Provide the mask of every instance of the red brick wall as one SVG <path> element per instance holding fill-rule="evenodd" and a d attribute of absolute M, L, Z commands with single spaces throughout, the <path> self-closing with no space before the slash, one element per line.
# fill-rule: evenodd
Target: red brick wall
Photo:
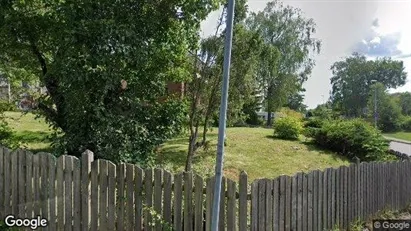
<path fill-rule="evenodd" d="M 184 96 L 184 83 L 175 83 L 169 82 L 167 85 L 168 94 L 171 95 L 175 95 L 181 98 Z"/>

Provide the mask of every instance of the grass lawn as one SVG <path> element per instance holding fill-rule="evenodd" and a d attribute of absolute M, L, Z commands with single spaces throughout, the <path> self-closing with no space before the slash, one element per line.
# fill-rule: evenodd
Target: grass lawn
<path fill-rule="evenodd" d="M 225 149 L 224 175 L 232 179 L 237 180 L 239 174 L 243 169 L 247 172 L 251 180 L 259 178 L 273 178 L 283 174 L 286 175 L 293 175 L 300 171 L 309 171 L 317 169 L 324 169 L 328 167 L 336 167 L 349 164 L 347 160 L 331 152 L 322 150 L 315 147 L 302 141 L 288 141 L 276 139 L 272 136 L 273 130 L 262 128 L 227 128 L 227 145 Z M 50 152 L 50 143 L 46 138 L 52 132 L 43 119 L 36 119 L 33 114 L 23 114 L 19 112 L 6 112 L 7 121 L 15 133 L 13 138 L 18 139 L 24 143 L 24 147 L 35 153 L 41 151 Z M 157 156 L 157 162 L 158 166 L 169 170 L 173 172 L 179 172 L 184 170 L 186 156 L 188 144 L 188 138 L 185 136 L 173 139 L 161 146 Z M 217 139 L 217 129 L 215 128 L 209 132 L 210 146 L 208 150 L 199 149 L 197 154 L 194 158 L 193 169 L 200 175 L 206 177 L 213 175 L 214 171 Z"/>
<path fill-rule="evenodd" d="M 273 130 L 262 128 L 227 128 L 227 137 L 228 141 L 225 150 L 224 173 L 226 177 L 237 180 L 239 174 L 242 170 L 246 171 L 251 180 L 261 178 L 273 178 L 283 174 L 286 175 L 293 175 L 301 170 L 305 172 L 317 169 L 324 169 L 328 167 L 337 167 L 343 165 L 348 165 L 349 161 L 331 152 L 322 150 L 301 141 L 288 141 L 276 139 L 272 136 Z M 174 172 L 183 170 L 185 165 L 185 158 L 186 158 L 188 138 L 182 137 L 170 141 L 164 144 L 160 150 L 157 161 L 160 166 Z M 208 136 L 211 141 L 210 147 L 208 151 L 200 150 L 194 159 L 194 170 L 203 176 L 211 176 L 214 172 L 217 138 L 217 130 L 215 127 Z"/>
<path fill-rule="evenodd" d="M 33 152 L 37 152 L 44 151 L 49 152 L 50 143 L 47 139 L 47 136 L 51 134 L 52 131 L 45 122 L 44 119 L 35 119 L 35 115 L 31 113 L 25 114 L 18 112 L 5 112 L 6 119 L 9 125 L 15 133 L 14 132 L 13 138 L 22 142 L 23 143 L 23 147 Z"/>
<path fill-rule="evenodd" d="M 411 132 L 398 132 L 394 133 L 385 133 L 382 135 L 389 137 L 403 140 L 410 141 L 411 141 Z"/>

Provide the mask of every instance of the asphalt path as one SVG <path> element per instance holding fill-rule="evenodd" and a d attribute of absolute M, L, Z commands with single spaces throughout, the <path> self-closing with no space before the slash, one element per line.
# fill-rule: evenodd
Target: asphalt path
<path fill-rule="evenodd" d="M 393 141 L 391 141 L 390 144 L 390 149 L 406 154 L 410 156 L 411 156 L 411 144 L 404 143 Z"/>

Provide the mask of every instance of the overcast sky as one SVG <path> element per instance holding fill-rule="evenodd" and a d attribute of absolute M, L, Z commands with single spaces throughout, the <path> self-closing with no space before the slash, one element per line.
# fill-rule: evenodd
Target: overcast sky
<path fill-rule="evenodd" d="M 398 92 L 411 91 L 411 0 L 391 0 L 381 1 L 375 0 L 363 1 L 359 0 L 343 1 L 332 0 L 324 1 L 320 0 L 314 1 L 302 0 L 298 1 L 284 0 L 284 4 L 300 8 L 304 13 L 307 18 L 313 18 L 317 25 L 317 32 L 314 36 L 322 40 L 322 50 L 321 54 L 316 56 L 316 65 L 310 78 L 305 84 L 306 91 L 305 98 L 305 103 L 311 108 L 323 102 L 323 95 L 325 100 L 329 97 L 329 92 L 331 89 L 330 81 L 331 73 L 330 68 L 333 63 L 342 59 L 355 51 L 362 52 L 371 58 L 375 57 L 388 56 L 404 61 L 405 66 L 409 77 L 406 85 L 400 88 L 391 90 L 391 92 Z M 202 32 L 203 37 L 214 33 L 218 17 L 221 12 L 213 12 L 206 21 L 202 22 Z M 249 0 L 248 4 L 250 10 L 255 12 L 263 10 L 268 1 L 264 0 Z"/>

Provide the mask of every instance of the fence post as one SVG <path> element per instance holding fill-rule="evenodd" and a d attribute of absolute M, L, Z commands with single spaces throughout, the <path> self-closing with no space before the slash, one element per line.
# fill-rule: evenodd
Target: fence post
<path fill-rule="evenodd" d="M 87 150 L 82 154 L 81 159 L 81 199 L 82 203 L 81 208 L 81 224 L 82 230 L 87 231 L 89 230 L 89 226 L 91 214 L 90 207 L 90 189 L 91 191 L 90 183 L 91 161 L 92 163 L 94 159 L 94 155 L 92 151 Z"/>

